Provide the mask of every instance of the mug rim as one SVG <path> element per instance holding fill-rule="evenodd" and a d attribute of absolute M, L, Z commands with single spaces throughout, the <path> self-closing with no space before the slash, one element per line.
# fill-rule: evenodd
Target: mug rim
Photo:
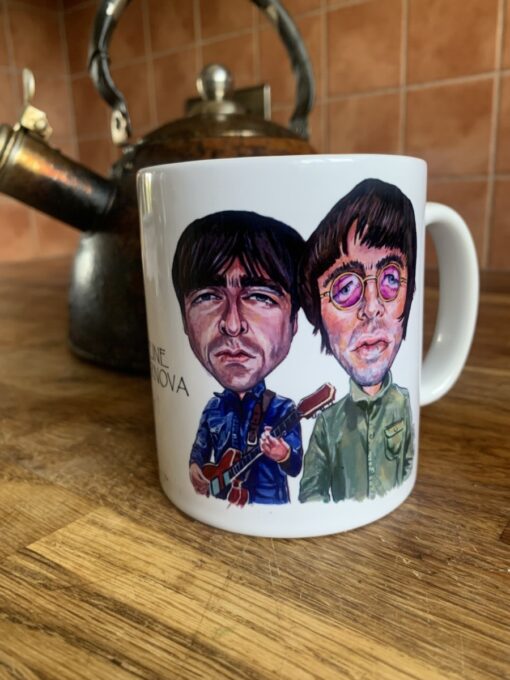
<path fill-rule="evenodd" d="M 242 165 L 267 164 L 286 163 L 290 162 L 311 164 L 318 163 L 353 163 L 365 161 L 379 161 L 384 160 L 401 163 L 406 162 L 418 163 L 428 169 L 428 164 L 424 159 L 415 156 L 400 154 L 361 153 L 345 154 L 334 154 L 299 154 L 233 157 L 190 160 L 159 164 L 145 167 L 138 170 L 135 176 L 140 177 L 147 173 L 159 172 L 163 173 L 178 167 L 184 170 L 190 167 L 203 167 L 210 164 L 218 165 L 220 163 L 230 165 L 238 164 Z"/>

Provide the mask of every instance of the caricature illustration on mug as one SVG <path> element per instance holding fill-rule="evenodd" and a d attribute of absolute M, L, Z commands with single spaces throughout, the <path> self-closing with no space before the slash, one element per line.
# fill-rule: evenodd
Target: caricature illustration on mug
<path fill-rule="evenodd" d="M 409 497 L 417 481 L 421 408 L 439 399 L 451 389 L 465 365 L 476 325 L 479 275 L 476 250 L 467 224 L 453 208 L 427 200 L 427 165 L 421 158 L 375 154 L 319 155 L 311 154 L 200 160 L 143 168 L 137 177 L 147 320 L 151 350 L 152 388 L 159 473 L 162 489 L 173 504 L 190 517 L 217 528 L 255 536 L 298 538 L 325 535 L 364 526 L 391 513 Z M 440 282 L 435 331 L 423 357 L 425 282 L 425 239 L 428 232 L 435 244 Z"/>
<path fill-rule="evenodd" d="M 197 359 L 225 390 L 215 393 L 203 410 L 189 461 L 191 483 L 198 494 L 212 494 L 240 506 L 250 503 L 280 504 L 290 502 L 286 475 L 297 476 L 302 468 L 302 444 L 299 420 L 295 420 L 282 436 L 275 435 L 273 428 L 297 410 L 293 402 L 266 389 L 265 379 L 286 357 L 297 329 L 298 294 L 297 274 L 303 248 L 303 239 L 295 230 L 276 220 L 250 212 L 224 211 L 194 221 L 185 230 L 179 240 L 173 262 L 172 278 L 181 309 L 185 333 Z"/>
<path fill-rule="evenodd" d="M 414 455 L 413 424 L 408 390 L 393 383 L 390 369 L 405 336 L 414 291 L 417 239 L 414 212 L 411 202 L 397 187 L 379 180 L 369 179 L 360 183 L 333 207 L 307 241 L 303 264 L 302 301 L 307 317 L 321 337 L 323 351 L 333 355 L 350 377 L 349 393 L 318 417 L 305 455 L 299 497 L 302 502 L 314 500 L 337 501 L 352 498 L 359 500 L 385 494 L 409 476 Z"/>
<path fill-rule="evenodd" d="M 413 205 L 397 186 L 379 180 L 366 178 L 335 204 L 305 242 L 296 230 L 278 220 L 249 211 L 227 210 L 207 215 L 190 223 L 180 235 L 173 260 L 172 277 L 190 347 L 200 363 L 222 387 L 204 406 L 189 457 L 189 477 L 196 494 L 218 497 L 241 507 L 247 503 L 284 504 L 291 500 L 286 476 L 300 477 L 299 502 L 357 500 L 382 496 L 409 477 L 414 457 L 414 431 L 408 390 L 392 381 L 391 367 L 405 336 L 415 285 L 417 238 Z M 297 405 L 267 388 L 264 380 L 286 358 L 297 330 L 297 313 L 301 305 L 315 333 L 320 333 L 323 351 L 333 356 L 350 377 L 349 393 L 333 404 L 335 389 L 327 383 Z M 300 419 L 319 413 L 304 455 Z"/>

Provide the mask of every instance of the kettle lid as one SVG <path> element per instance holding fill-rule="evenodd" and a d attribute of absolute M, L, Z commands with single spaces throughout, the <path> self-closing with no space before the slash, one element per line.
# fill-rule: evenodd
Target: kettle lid
<path fill-rule="evenodd" d="M 187 115 L 182 118 L 172 121 L 149 133 L 137 144 L 168 142 L 173 136 L 183 140 L 188 139 L 236 137 L 243 138 L 255 137 L 274 138 L 303 138 L 290 129 L 269 120 L 270 108 L 269 85 L 264 85 L 235 91 L 233 78 L 229 70 L 221 64 L 215 63 L 206 66 L 197 77 L 196 84 L 199 97 L 187 101 Z"/>

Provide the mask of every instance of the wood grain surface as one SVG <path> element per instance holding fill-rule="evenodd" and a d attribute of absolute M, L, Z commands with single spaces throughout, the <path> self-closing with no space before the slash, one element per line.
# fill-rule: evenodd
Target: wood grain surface
<path fill-rule="evenodd" d="M 229 679 L 413 679 L 510 678 L 510 486 L 509 482 L 510 342 L 510 276 L 493 276 L 484 281 L 477 335 L 466 369 L 448 396 L 422 411 L 418 484 L 405 504 L 383 520 L 349 533 L 305 540 L 274 540 L 238 536 L 212 529 L 185 517 L 165 499 L 158 482 L 149 380 L 117 374 L 83 363 L 70 354 L 66 345 L 68 260 L 2 266 L 0 280 L 0 678 L 31 680 L 224 678 Z M 427 333 L 429 337 L 438 293 L 432 288 L 427 295 Z"/>

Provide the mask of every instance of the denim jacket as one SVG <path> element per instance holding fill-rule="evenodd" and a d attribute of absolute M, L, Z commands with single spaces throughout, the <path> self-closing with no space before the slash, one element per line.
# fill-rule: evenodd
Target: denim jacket
<path fill-rule="evenodd" d="M 207 404 L 202 414 L 190 457 L 190 464 L 197 463 L 200 467 L 209 462 L 218 463 L 227 449 L 233 448 L 245 453 L 248 447 L 247 443 L 248 433 L 255 404 L 260 401 L 265 390 L 265 383 L 261 381 L 241 399 L 236 393 L 228 389 L 214 395 Z M 302 454 L 301 428 L 299 422 L 282 437 L 290 447 L 290 456 L 281 465 L 263 454 L 248 469 L 243 486 L 249 491 L 250 501 L 255 503 L 276 504 L 286 503 L 290 501 L 287 479 L 287 475 L 297 476 L 301 470 L 302 462 Z M 259 437 L 266 426 L 275 427 L 295 409 L 295 404 L 290 400 L 275 394 L 263 416 L 259 429 Z"/>

